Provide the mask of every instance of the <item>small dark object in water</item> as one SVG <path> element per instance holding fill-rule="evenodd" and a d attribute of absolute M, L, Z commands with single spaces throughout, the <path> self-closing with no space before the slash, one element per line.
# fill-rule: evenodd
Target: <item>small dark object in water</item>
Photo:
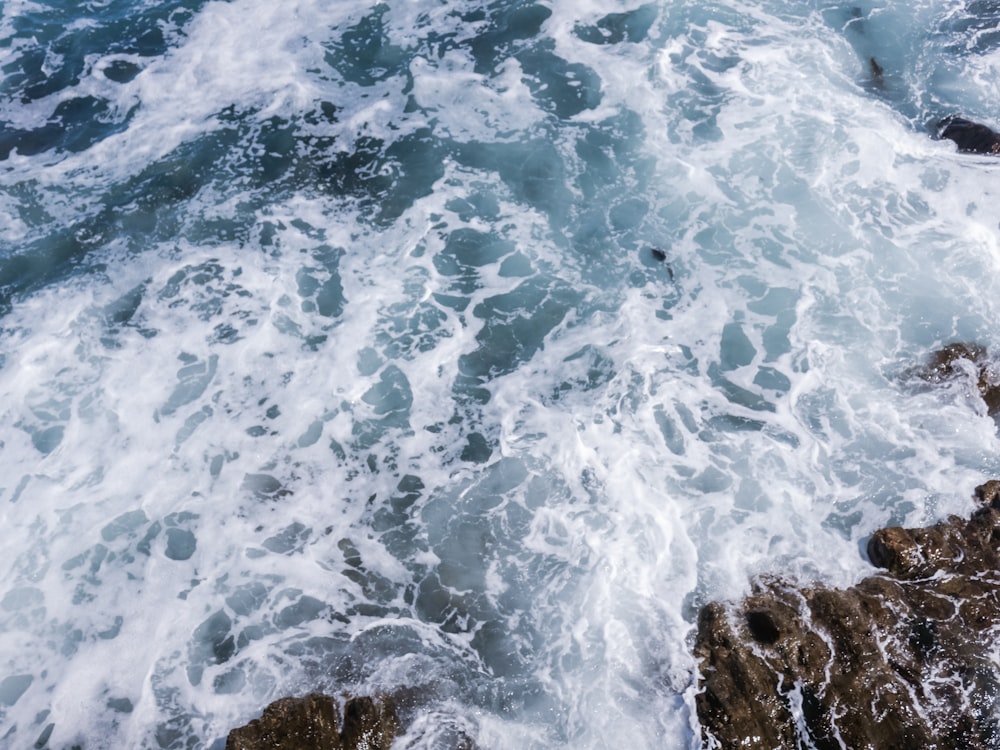
<path fill-rule="evenodd" d="M 664 264 L 667 258 L 667 253 L 659 247 L 651 247 L 650 252 L 653 258 Z M 670 280 L 674 281 L 674 272 L 670 265 L 667 263 L 666 268 Z"/>
<path fill-rule="evenodd" d="M 1000 154 L 1000 134 L 986 126 L 957 116 L 945 118 L 938 126 L 938 136 L 952 140 L 958 145 L 960 152 L 983 154 Z"/>
<path fill-rule="evenodd" d="M 872 81 L 876 86 L 881 87 L 884 82 L 883 78 L 884 70 L 874 57 L 869 58 L 869 65 Z"/>

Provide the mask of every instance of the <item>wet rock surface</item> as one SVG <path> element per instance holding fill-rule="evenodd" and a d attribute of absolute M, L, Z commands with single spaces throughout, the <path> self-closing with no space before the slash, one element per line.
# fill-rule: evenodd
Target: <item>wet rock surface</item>
<path fill-rule="evenodd" d="M 916 373 L 919 379 L 930 385 L 966 381 L 975 390 L 985 403 L 988 414 L 995 417 L 1000 413 L 1000 376 L 995 370 L 995 365 L 991 360 L 985 347 L 975 343 L 959 342 L 947 345 L 931 353 L 925 365 L 919 368 Z"/>
<path fill-rule="evenodd" d="M 401 729 L 394 702 L 387 698 L 376 700 L 369 697 L 355 697 L 346 699 L 341 710 L 341 704 L 335 697 L 319 694 L 311 694 L 301 698 L 285 698 L 268 705 L 260 718 L 230 732 L 226 744 L 226 750 L 388 750 Z"/>
<path fill-rule="evenodd" d="M 869 558 L 884 570 L 845 590 L 793 585 L 780 580 L 761 581 L 741 604 L 730 608 L 713 602 L 700 611 L 696 647 L 702 674 L 697 706 L 705 747 L 813 748 L 817 750 L 906 748 L 975 750 L 1000 748 L 1000 640 L 1000 481 L 990 481 L 975 490 L 982 505 L 968 520 L 956 517 L 922 529 L 885 528 L 870 537 Z"/>
<path fill-rule="evenodd" d="M 952 140 L 957 144 L 960 152 L 995 155 L 1000 154 L 1000 134 L 985 125 L 956 116 L 945 118 L 938 126 L 939 137 Z"/>

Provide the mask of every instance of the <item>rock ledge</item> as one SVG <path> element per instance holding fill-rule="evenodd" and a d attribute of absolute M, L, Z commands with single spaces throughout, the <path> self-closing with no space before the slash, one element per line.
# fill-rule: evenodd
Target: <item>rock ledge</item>
<path fill-rule="evenodd" d="M 1000 556 L 1000 481 L 993 480 L 975 490 L 982 505 L 968 520 L 957 517 L 920 529 L 884 528 L 872 536 L 868 546 L 870 560 L 885 571 L 844 590 L 795 585 L 781 580 L 760 581 L 741 604 L 728 608 L 713 602 L 700 611 L 695 652 L 701 664 L 701 688 L 696 700 L 705 747 L 812 748 L 818 750 L 907 748 L 984 750 L 1000 748 Z"/>
<path fill-rule="evenodd" d="M 230 732 L 226 744 L 226 750 L 388 750 L 399 731 L 399 723 L 393 703 L 389 699 L 374 700 L 369 697 L 356 697 L 345 699 L 342 718 L 339 702 L 333 697 L 320 694 L 311 694 L 301 698 L 284 698 L 267 706 L 260 718 Z"/>

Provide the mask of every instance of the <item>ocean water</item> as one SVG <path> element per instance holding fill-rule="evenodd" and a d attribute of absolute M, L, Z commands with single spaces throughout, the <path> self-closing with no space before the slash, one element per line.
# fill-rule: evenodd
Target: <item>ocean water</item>
<path fill-rule="evenodd" d="M 699 748 L 692 626 L 702 603 L 738 599 L 761 574 L 848 586 L 871 571 L 862 551 L 869 534 L 884 524 L 924 524 L 972 509 L 971 488 L 1000 470 L 998 430 L 969 381 L 919 388 L 911 372 L 937 345 L 970 340 L 1000 352 L 1000 163 L 934 139 L 934 123 L 952 113 L 1000 126 L 1000 5 L 990 0 L 838 3 L 737 0 L 697 3 L 596 0 L 404 1 L 9 0 L 0 7 L 0 639 L 0 746 L 15 748 L 221 748 L 227 732 L 284 694 L 409 691 L 422 710 L 398 748 L 446 750 L 464 733 L 482 748 Z"/>

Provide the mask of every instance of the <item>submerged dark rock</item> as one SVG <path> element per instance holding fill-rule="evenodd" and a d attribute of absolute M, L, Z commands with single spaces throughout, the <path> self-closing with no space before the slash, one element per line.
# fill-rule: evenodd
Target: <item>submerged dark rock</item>
<path fill-rule="evenodd" d="M 954 517 L 922 529 L 885 528 L 873 535 L 867 548 L 872 562 L 885 570 L 845 590 L 796 585 L 780 580 L 761 581 L 741 604 L 730 608 L 713 602 L 700 611 L 695 652 L 701 663 L 701 689 L 696 701 L 705 747 L 813 748 L 817 750 L 906 748 L 983 750 L 1000 748 L 1000 668 L 995 655 L 1000 624 L 1000 481 L 993 480 L 976 489 L 983 506 L 968 519 Z"/>
<path fill-rule="evenodd" d="M 877 61 L 875 57 L 869 57 L 869 70 L 872 83 L 875 87 L 880 88 L 884 87 L 884 69 Z"/>
<path fill-rule="evenodd" d="M 226 750 L 388 750 L 400 729 L 394 702 L 387 698 L 376 700 L 369 697 L 351 697 L 344 702 L 342 716 L 340 704 L 334 697 L 320 694 L 311 694 L 301 698 L 283 698 L 266 707 L 261 717 L 244 726 L 231 731 L 226 741 Z"/>
<path fill-rule="evenodd" d="M 955 142 L 961 152 L 984 154 L 1000 154 L 1000 134 L 985 125 L 956 116 L 945 118 L 938 126 L 938 137 L 949 139 Z"/>

